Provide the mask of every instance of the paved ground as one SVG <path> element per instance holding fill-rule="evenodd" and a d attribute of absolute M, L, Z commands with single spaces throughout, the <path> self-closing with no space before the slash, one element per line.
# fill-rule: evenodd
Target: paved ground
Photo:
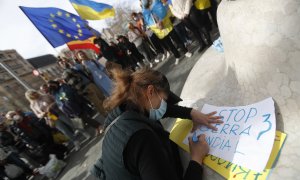
<path fill-rule="evenodd" d="M 89 170 L 94 163 L 99 157 L 99 153 L 101 150 L 99 143 L 102 137 L 97 137 L 88 142 L 83 143 L 80 152 L 73 152 L 67 160 L 66 160 L 68 164 L 60 175 L 57 179 L 66 180 L 92 180 L 94 179 L 92 175 L 90 175 Z M 192 43 L 191 49 L 195 51 L 191 58 L 182 58 L 177 66 L 174 65 L 175 59 L 172 57 L 156 65 L 154 68 L 162 72 L 166 75 L 169 80 L 172 91 L 179 95 L 190 72 L 194 65 L 202 55 L 197 52 L 197 45 Z M 167 119 L 162 122 L 168 131 L 172 125 L 174 121 L 171 119 Z"/>

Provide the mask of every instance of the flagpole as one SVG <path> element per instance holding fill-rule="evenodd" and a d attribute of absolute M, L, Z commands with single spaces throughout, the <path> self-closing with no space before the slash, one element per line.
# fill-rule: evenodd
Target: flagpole
<path fill-rule="evenodd" d="M 27 83 L 20 79 L 18 75 L 16 74 L 7 66 L 1 61 L 0 62 L 0 66 L 5 70 L 14 78 L 27 90 L 32 89 Z"/>

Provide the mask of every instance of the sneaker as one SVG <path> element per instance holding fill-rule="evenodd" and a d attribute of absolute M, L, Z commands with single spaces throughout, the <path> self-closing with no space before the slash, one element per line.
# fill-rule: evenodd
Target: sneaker
<path fill-rule="evenodd" d="M 159 59 L 155 59 L 154 61 L 155 63 L 159 63 L 160 62 Z"/>
<path fill-rule="evenodd" d="M 170 57 L 170 53 L 167 51 L 166 55 L 166 59 L 168 59 Z"/>
<path fill-rule="evenodd" d="M 189 58 L 193 55 L 192 54 L 191 52 L 187 52 L 186 54 L 185 52 L 185 56 Z"/>
<path fill-rule="evenodd" d="M 176 58 L 175 63 L 175 65 L 178 65 L 179 61 L 179 58 Z"/>
<path fill-rule="evenodd" d="M 143 63 L 146 65 L 150 64 L 150 62 L 148 60 L 144 59 L 143 58 Z"/>
<path fill-rule="evenodd" d="M 149 67 L 150 66 L 151 69 L 153 67 L 153 65 L 150 61 Z"/>
<path fill-rule="evenodd" d="M 76 137 L 79 133 L 79 131 L 77 130 L 76 131 L 75 129 L 74 134 Z"/>
<path fill-rule="evenodd" d="M 143 67 L 141 63 L 137 62 L 139 63 L 137 63 L 138 67 L 142 68 Z"/>
<path fill-rule="evenodd" d="M 102 135 L 105 131 L 104 127 L 105 126 L 101 125 L 97 128 L 96 129 L 96 136 L 98 136 Z"/>
<path fill-rule="evenodd" d="M 162 53 L 161 60 L 162 61 L 164 61 L 166 58 L 167 57 L 163 54 Z"/>
<path fill-rule="evenodd" d="M 80 143 L 78 141 L 74 141 L 74 148 L 76 152 L 80 150 Z"/>

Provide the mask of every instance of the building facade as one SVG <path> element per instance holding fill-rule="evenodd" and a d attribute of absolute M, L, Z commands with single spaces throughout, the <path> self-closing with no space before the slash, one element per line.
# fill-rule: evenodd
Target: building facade
<path fill-rule="evenodd" d="M 47 81 L 56 79 L 60 77 L 62 73 L 62 69 L 59 66 L 57 62 L 57 58 L 52 55 L 48 54 L 46 55 L 40 56 L 28 59 L 27 60 L 28 63 L 31 64 L 34 69 L 38 71 L 40 75 L 39 75 L 45 82 Z"/>
<path fill-rule="evenodd" d="M 5 112 L 11 110 L 18 109 L 29 110 L 29 104 L 25 97 L 26 88 L 24 87 L 14 78 L 2 67 L 0 67 L 0 112 Z M 0 62 L 7 67 L 25 83 L 31 88 L 38 89 L 40 85 L 44 82 L 40 77 L 35 77 L 32 72 L 33 71 L 33 67 L 14 50 L 4 50 L 0 52 Z"/>

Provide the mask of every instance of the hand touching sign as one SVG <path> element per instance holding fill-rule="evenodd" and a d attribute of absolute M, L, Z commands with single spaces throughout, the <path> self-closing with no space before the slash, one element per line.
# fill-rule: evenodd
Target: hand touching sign
<path fill-rule="evenodd" d="M 196 142 L 190 138 L 189 139 L 189 146 L 191 155 L 191 159 L 197 162 L 202 165 L 203 160 L 208 153 L 209 151 L 209 147 L 205 139 L 205 135 L 203 134 L 196 137 L 197 138 L 197 142 Z"/>
<path fill-rule="evenodd" d="M 222 116 L 214 116 L 217 112 L 215 111 L 207 114 L 201 113 L 201 112 L 194 109 L 192 109 L 191 114 L 192 119 L 193 123 L 192 133 L 193 132 L 194 132 L 200 124 L 201 125 L 207 126 L 207 127 L 216 131 L 218 129 L 212 125 L 215 124 L 220 124 L 224 122 L 222 121 L 221 120 Z"/>

